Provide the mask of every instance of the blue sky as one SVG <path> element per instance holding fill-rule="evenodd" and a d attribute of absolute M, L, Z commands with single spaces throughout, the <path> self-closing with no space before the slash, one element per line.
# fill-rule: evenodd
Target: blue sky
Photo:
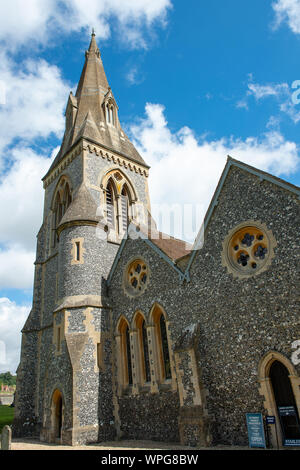
<path fill-rule="evenodd" d="M 190 1 L 170 0 L 26 0 L 12 0 L 0 4 L 0 195 L 1 202 L 0 259 L 0 339 L 6 346 L 6 359 L 0 358 L 0 369 L 14 372 L 18 362 L 21 330 L 31 305 L 36 236 L 42 221 L 43 195 L 41 180 L 56 153 L 64 131 L 64 110 L 70 90 L 76 88 L 84 62 L 84 53 L 89 44 L 91 29 L 95 28 L 108 80 L 119 106 L 119 117 L 123 127 L 151 167 L 149 183 L 154 208 L 163 202 L 197 205 L 203 217 L 225 164 L 227 154 L 274 174 L 300 186 L 300 105 L 292 100 L 293 93 L 292 84 L 300 78 L 300 0 L 294 0 L 230 0 Z"/>

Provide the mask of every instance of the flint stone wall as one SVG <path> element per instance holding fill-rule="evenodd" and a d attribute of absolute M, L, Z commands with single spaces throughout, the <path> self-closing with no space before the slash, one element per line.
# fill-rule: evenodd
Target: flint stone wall
<path fill-rule="evenodd" d="M 208 413 L 212 444 L 247 445 L 248 441 L 245 415 L 249 412 L 264 412 L 264 397 L 259 394 L 258 370 L 259 364 L 263 356 L 274 349 L 290 359 L 293 352 L 292 343 L 300 338 L 299 309 L 299 298 L 300 234 L 299 230 L 300 208 L 297 196 L 267 181 L 261 181 L 258 177 L 234 167 L 230 171 L 205 234 L 204 246 L 198 253 L 190 270 L 191 282 L 180 284 L 176 273 L 142 241 L 128 241 L 113 277 L 110 291 L 113 304 L 115 323 L 120 314 L 124 314 L 130 322 L 136 310 L 140 310 L 147 315 L 154 302 L 158 302 L 164 307 L 170 321 L 170 327 L 173 343 L 179 338 L 182 331 L 191 324 L 199 323 L 199 342 L 197 348 L 198 363 L 205 399 L 204 405 Z M 239 224 L 249 219 L 265 223 L 276 239 L 277 245 L 272 263 L 266 271 L 247 279 L 235 279 L 222 264 L 222 244 L 229 231 Z M 129 299 L 122 291 L 122 275 L 127 260 L 135 256 L 143 256 L 152 273 L 146 293 L 135 299 Z M 138 412 L 141 427 L 148 421 L 142 406 Z M 130 414 L 122 413 L 123 427 L 130 427 Z M 129 399 L 121 397 L 119 401 L 122 410 L 122 401 Z M 300 374 L 300 364 L 294 367 Z M 140 403 L 145 397 L 139 397 Z"/>

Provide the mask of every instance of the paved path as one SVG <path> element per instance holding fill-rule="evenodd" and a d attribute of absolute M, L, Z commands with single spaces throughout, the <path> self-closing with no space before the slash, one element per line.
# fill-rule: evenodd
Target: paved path
<path fill-rule="evenodd" d="M 108 442 L 84 446 L 66 446 L 43 443 L 35 440 L 25 439 L 20 440 L 18 439 L 13 439 L 12 446 L 12 450 L 96 450 L 98 451 L 105 450 L 178 450 L 185 451 L 200 450 L 185 446 L 182 446 L 174 444 L 161 443 L 150 441 L 118 441 Z M 202 448 L 201 450 L 248 450 L 248 447 L 240 447 L 219 446 L 212 448 Z"/>

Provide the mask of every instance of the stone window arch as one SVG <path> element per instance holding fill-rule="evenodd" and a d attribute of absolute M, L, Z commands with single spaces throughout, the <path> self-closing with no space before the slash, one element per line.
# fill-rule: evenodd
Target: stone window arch
<path fill-rule="evenodd" d="M 121 317 L 117 325 L 116 334 L 117 350 L 118 372 L 118 382 L 122 391 L 133 384 L 133 373 L 131 353 L 130 329 L 129 324 L 125 317 Z"/>
<path fill-rule="evenodd" d="M 153 329 L 153 344 L 155 352 L 156 368 L 156 372 L 157 376 L 159 382 L 164 382 L 172 379 L 172 375 L 171 350 L 169 337 L 168 332 L 168 325 L 167 316 L 163 308 L 159 304 L 155 304 L 152 309 L 150 315 L 150 321 L 152 325 Z"/>
<path fill-rule="evenodd" d="M 105 115 L 107 124 L 112 126 L 115 127 L 116 125 L 116 111 L 115 106 L 112 99 L 108 99 L 110 100 L 105 103 Z"/>
<path fill-rule="evenodd" d="M 52 230 L 53 234 L 52 241 L 53 239 L 52 246 L 55 246 L 58 241 L 57 233 L 57 229 L 66 211 L 70 205 L 72 201 L 72 194 L 71 185 L 69 180 L 66 176 L 62 176 L 59 181 L 54 194 L 52 206 Z"/>
<path fill-rule="evenodd" d="M 135 355 L 138 359 L 138 364 L 135 364 L 135 367 L 138 371 L 138 382 L 142 385 L 146 384 L 151 382 L 151 373 L 149 352 L 148 335 L 146 320 L 144 316 L 141 312 L 137 312 L 134 318 L 133 323 L 133 329 L 135 333 L 135 347 L 136 353 Z"/>
<path fill-rule="evenodd" d="M 116 189 L 112 179 L 111 177 L 108 181 L 106 188 L 106 213 L 108 225 L 114 230 L 117 230 L 117 198 Z"/>
<path fill-rule="evenodd" d="M 130 215 L 129 211 L 132 206 L 132 200 L 131 202 L 130 192 L 128 188 L 127 183 L 124 183 L 121 193 L 121 211 L 122 229 L 124 233 L 127 229 L 129 221 Z"/>
<path fill-rule="evenodd" d="M 136 194 L 133 186 L 127 177 L 118 169 L 112 169 L 104 177 L 100 185 L 104 193 L 104 212 L 106 215 L 107 223 L 112 237 L 117 241 L 123 237 L 131 220 L 134 220 L 135 216 L 134 206 L 137 200 Z"/>

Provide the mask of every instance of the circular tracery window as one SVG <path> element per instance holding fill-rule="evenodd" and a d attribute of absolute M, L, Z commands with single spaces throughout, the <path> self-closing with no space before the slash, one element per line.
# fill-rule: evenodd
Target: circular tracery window
<path fill-rule="evenodd" d="M 229 233 L 223 245 L 223 263 L 231 273 L 238 277 L 249 277 L 265 270 L 270 263 L 274 255 L 274 249 L 276 242 L 271 231 L 268 230 L 266 226 L 258 222 L 252 222 L 251 224 L 245 223 L 237 227 Z"/>
<path fill-rule="evenodd" d="M 130 264 L 127 270 L 125 282 L 127 292 L 132 295 L 138 295 L 142 293 L 146 288 L 148 282 L 149 274 L 148 268 L 146 264 L 143 260 L 138 259 Z"/>

